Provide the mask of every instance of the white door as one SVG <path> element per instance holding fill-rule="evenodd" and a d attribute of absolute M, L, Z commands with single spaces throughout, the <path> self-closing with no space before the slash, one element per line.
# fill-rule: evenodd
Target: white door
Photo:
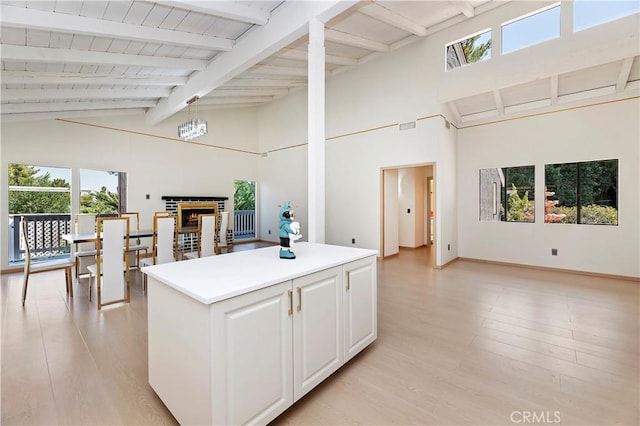
<path fill-rule="evenodd" d="M 291 287 L 291 280 L 276 285 L 217 303 L 212 306 L 212 382 L 213 424 L 265 424 L 272 420 L 293 403 L 292 348 Z"/>
<path fill-rule="evenodd" d="M 376 257 L 363 259 L 343 265 L 345 286 L 344 284 L 345 336 L 345 363 L 377 338 L 377 288 Z"/>
<path fill-rule="evenodd" d="M 398 193 L 398 169 L 383 170 L 383 217 L 383 257 L 393 255 L 399 253 L 399 213 L 398 204 L 399 200 Z"/>
<path fill-rule="evenodd" d="M 343 363 L 344 348 L 343 343 L 342 287 L 341 283 L 342 267 L 336 267 L 293 280 L 294 305 L 294 402 L 300 398 L 340 367 Z"/>

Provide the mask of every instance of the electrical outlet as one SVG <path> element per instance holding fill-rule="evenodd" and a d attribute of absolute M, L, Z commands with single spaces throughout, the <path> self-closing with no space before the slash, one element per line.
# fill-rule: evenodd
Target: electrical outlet
<path fill-rule="evenodd" d="M 450 244 L 448 244 L 447 247 L 448 251 L 450 251 Z"/>
<path fill-rule="evenodd" d="M 146 194 L 145 197 L 148 201 L 150 198 L 150 194 Z"/>
<path fill-rule="evenodd" d="M 558 250 L 557 248 L 553 248 L 551 249 L 551 253 L 553 256 L 557 256 L 558 254 Z"/>
<path fill-rule="evenodd" d="M 355 238 L 352 238 L 352 244 L 355 244 Z"/>
<path fill-rule="evenodd" d="M 409 207 L 407 210 L 408 215 L 409 214 L 411 213 L 411 209 Z"/>
<path fill-rule="evenodd" d="M 271 230 L 268 230 L 268 234 L 270 235 L 271 234 Z"/>

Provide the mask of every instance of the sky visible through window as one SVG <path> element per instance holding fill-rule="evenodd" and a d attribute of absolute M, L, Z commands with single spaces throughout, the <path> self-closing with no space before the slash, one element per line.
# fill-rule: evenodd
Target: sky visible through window
<path fill-rule="evenodd" d="M 540 12 L 522 19 L 507 24 L 502 27 L 502 53 L 506 53 L 520 49 L 549 40 L 560 37 L 560 5 Z"/>
<path fill-rule="evenodd" d="M 537 44 L 542 42 L 560 37 L 561 27 L 561 7 L 558 3 L 525 17 L 506 24 L 502 27 L 502 53 L 505 54 Z M 582 30 L 640 12 L 640 0 L 573 0 L 573 32 Z M 477 40 L 475 46 L 485 42 L 492 36 L 490 30 Z"/>
<path fill-rule="evenodd" d="M 507 53 L 527 47 L 548 40 L 560 37 L 560 4 L 558 6 L 548 9 L 514 22 L 505 25 L 502 30 L 502 53 Z M 574 0 L 573 5 L 574 13 L 573 31 L 578 31 L 633 14 L 640 12 L 640 0 L 610 0 L 606 1 L 584 0 Z"/>
<path fill-rule="evenodd" d="M 583 0 L 574 0 L 574 31 L 578 31 L 592 26 L 613 20 L 636 13 L 640 13 L 640 1 L 636 0 L 617 1 L 615 0 L 605 1 Z"/>
<path fill-rule="evenodd" d="M 80 169 L 80 182 L 82 190 L 89 190 L 100 191 L 104 185 L 110 192 L 117 192 L 118 179 L 117 175 L 111 175 L 105 171 L 90 170 L 86 169 Z M 71 183 L 70 169 L 54 167 L 34 166 L 41 171 L 36 175 L 41 176 L 48 172 L 52 179 L 63 179 L 70 183 Z"/>

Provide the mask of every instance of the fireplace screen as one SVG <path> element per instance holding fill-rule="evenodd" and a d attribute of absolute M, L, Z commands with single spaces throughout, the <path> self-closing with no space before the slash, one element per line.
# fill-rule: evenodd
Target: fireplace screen
<path fill-rule="evenodd" d="M 208 203 L 178 203 L 178 221 L 177 219 L 178 226 L 178 232 L 196 232 L 198 225 L 198 216 L 202 214 L 218 214 L 218 204 L 214 202 Z"/>

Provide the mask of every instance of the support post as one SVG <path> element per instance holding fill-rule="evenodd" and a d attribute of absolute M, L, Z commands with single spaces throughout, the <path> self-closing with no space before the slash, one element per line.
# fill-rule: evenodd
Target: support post
<path fill-rule="evenodd" d="M 308 229 L 308 242 L 324 243 L 325 239 L 325 59 L 324 36 L 324 24 L 315 17 L 309 21 L 308 71 Z"/>

